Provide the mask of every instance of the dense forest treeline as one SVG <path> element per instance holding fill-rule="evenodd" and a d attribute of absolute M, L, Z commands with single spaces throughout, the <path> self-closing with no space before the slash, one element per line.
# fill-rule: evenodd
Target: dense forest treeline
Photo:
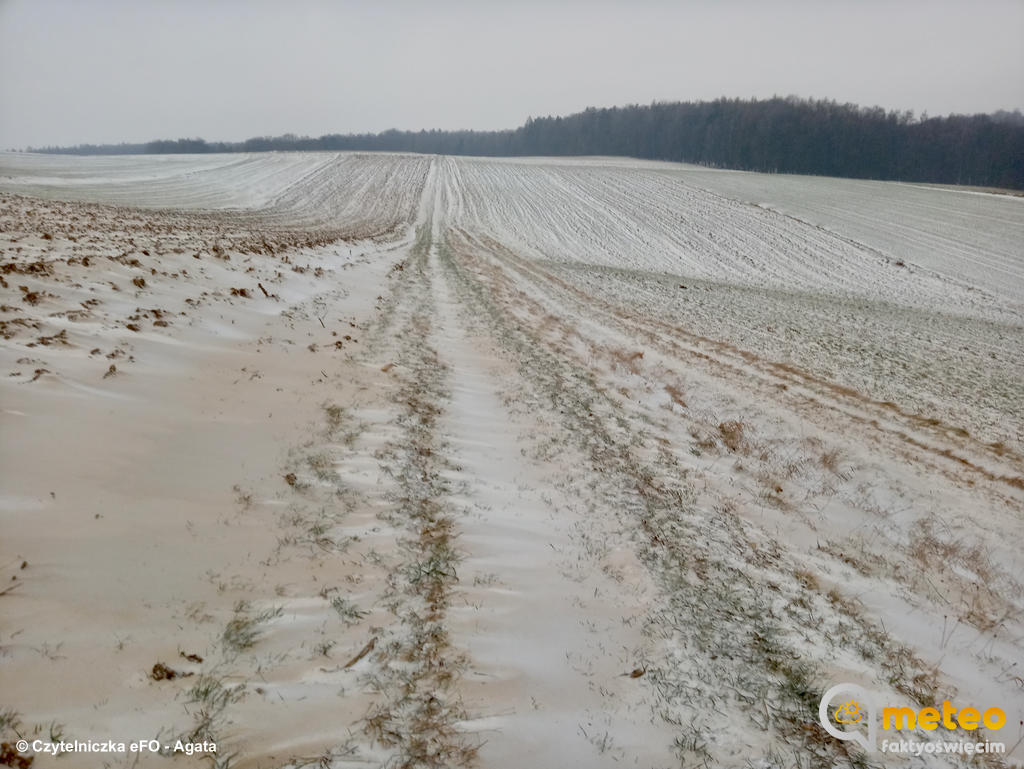
<path fill-rule="evenodd" d="M 486 156 L 561 155 L 613 155 L 686 162 L 743 170 L 958 184 L 1024 189 L 1024 115 L 1019 111 L 982 115 L 915 118 L 912 113 L 790 97 L 764 100 L 719 99 L 711 102 L 658 103 L 601 109 L 593 108 L 565 117 L 531 118 L 518 129 L 499 131 L 387 131 L 375 134 L 259 137 L 236 143 L 208 142 L 201 139 L 160 140 L 143 144 L 87 145 L 30 149 L 35 152 L 78 154 L 185 153 L 285 151 L 387 151 Z"/>

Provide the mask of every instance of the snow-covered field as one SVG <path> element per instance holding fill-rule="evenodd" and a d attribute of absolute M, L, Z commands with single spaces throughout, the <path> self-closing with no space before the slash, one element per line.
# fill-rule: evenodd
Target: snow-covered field
<path fill-rule="evenodd" d="M 619 159 L 474 159 L 392 155 L 274 154 L 85 158 L 0 154 L 0 739 L 216 741 L 217 756 L 174 756 L 175 766 L 264 767 L 958 766 L 1004 760 L 893 757 L 832 739 L 817 723 L 818 699 L 835 682 L 858 683 L 889 704 L 1002 707 L 1008 726 L 979 736 L 1006 743 L 1012 764 L 1024 761 L 1024 589 L 1024 199 L 908 185 L 739 173 Z M 37 756 L 33 766 L 165 766 L 168 758 L 147 754 Z"/>

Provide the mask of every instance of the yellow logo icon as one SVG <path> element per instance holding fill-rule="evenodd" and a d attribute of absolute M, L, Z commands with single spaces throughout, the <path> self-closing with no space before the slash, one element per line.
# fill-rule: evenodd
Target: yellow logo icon
<path fill-rule="evenodd" d="M 838 723 L 856 723 L 860 721 L 862 717 L 861 706 L 859 702 L 854 699 L 843 704 L 837 708 L 834 714 L 834 720 Z"/>

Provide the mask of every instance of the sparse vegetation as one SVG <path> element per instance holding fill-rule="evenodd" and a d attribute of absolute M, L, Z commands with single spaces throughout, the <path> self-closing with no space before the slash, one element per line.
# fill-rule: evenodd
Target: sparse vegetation
<path fill-rule="evenodd" d="M 331 605 L 346 624 L 357 624 L 367 613 L 360 610 L 355 604 L 341 596 L 338 596 L 331 600 Z"/>
<path fill-rule="evenodd" d="M 250 649 L 256 644 L 263 632 L 262 625 L 283 615 L 283 609 L 279 607 L 265 609 L 253 614 L 251 605 L 245 601 L 238 601 L 235 606 L 234 611 L 235 615 L 228 623 L 222 635 L 222 642 L 228 651 L 236 653 Z"/>

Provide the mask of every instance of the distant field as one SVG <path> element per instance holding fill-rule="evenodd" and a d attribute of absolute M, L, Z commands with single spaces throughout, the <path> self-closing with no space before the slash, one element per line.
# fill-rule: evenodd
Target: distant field
<path fill-rule="evenodd" d="M 809 177 L 687 170 L 681 177 L 694 185 L 731 198 L 761 205 L 818 225 L 859 242 L 971 286 L 980 286 L 996 296 L 1005 296 L 1019 304 L 1024 298 L 1020 293 L 1024 280 L 1021 243 L 1024 236 L 1024 197 L 1016 194 L 1000 194 L 968 188 L 958 189 L 936 185 L 906 184 Z"/>
<path fill-rule="evenodd" d="M 1022 761 L 1024 630 L 1024 198 L 916 185 L 744 173 L 611 158 L 482 159 L 405 155 L 277 153 L 85 158 L 0 154 L 0 738 L 57 730 L 74 738 L 216 740 L 218 757 L 177 757 L 175 766 L 243 767 L 1002 766 L 998 758 L 895 758 L 831 739 L 817 723 L 818 699 L 835 682 L 857 682 L 888 703 L 1002 706 L 1011 725 L 971 736 L 1005 742 Z M 163 758 L 144 755 L 123 765 L 164 766 Z M 61 766 L 100 765 L 68 755 Z"/>

